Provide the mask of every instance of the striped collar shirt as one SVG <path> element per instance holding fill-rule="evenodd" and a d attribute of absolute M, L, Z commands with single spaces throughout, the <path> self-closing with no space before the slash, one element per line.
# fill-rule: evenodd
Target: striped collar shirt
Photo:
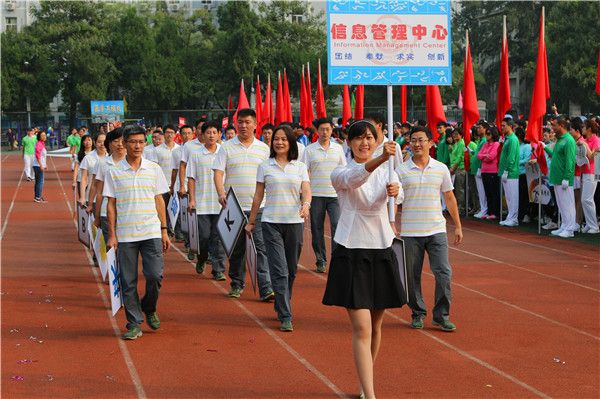
<path fill-rule="evenodd" d="M 302 182 L 309 182 L 308 172 L 305 164 L 301 161 L 293 160 L 282 168 L 273 157 L 260 164 L 257 171 L 256 181 L 265 185 L 265 194 L 266 200 L 261 220 L 263 222 L 288 224 L 297 223 L 302 223 L 305 221 L 299 215 L 301 204 L 301 186 Z"/>
<path fill-rule="evenodd" d="M 404 191 L 404 198 L 401 219 L 401 235 L 412 237 L 430 236 L 436 234 L 446 232 L 446 222 L 442 212 L 440 192 L 444 193 L 454 190 L 449 171 L 446 165 L 432 158 L 422 171 L 411 159 L 404 163 L 396 170 Z"/>
<path fill-rule="evenodd" d="M 164 143 L 154 149 L 156 161 L 161 168 L 169 186 L 171 183 L 171 176 L 172 158 L 172 154 L 175 149 L 179 147 L 175 142 L 172 148 L 166 147 L 168 146 Z"/>
<path fill-rule="evenodd" d="M 107 171 L 109 169 L 115 165 L 115 162 L 112 156 L 107 156 L 103 161 L 99 162 L 99 166 L 97 167 L 97 171 L 95 175 L 95 180 L 99 181 L 104 182 Z M 101 207 L 101 212 L 100 216 L 105 217 L 107 216 L 107 199 L 103 196 Z"/>
<path fill-rule="evenodd" d="M 194 179 L 195 184 L 196 214 L 209 215 L 219 214 L 221 207 L 218 201 L 218 197 L 214 183 L 214 171 L 211 169 L 215 158 L 221 146 L 217 143 L 216 152 L 210 152 L 204 145 L 197 151 L 193 152 L 189 157 L 186 169 L 186 177 Z"/>
<path fill-rule="evenodd" d="M 183 145 L 183 149 L 181 154 L 181 158 L 180 162 L 188 163 L 189 156 L 203 147 L 203 145 L 198 139 L 194 139 L 187 142 Z"/>
<path fill-rule="evenodd" d="M 116 165 L 106 171 L 103 196 L 116 199 L 116 211 L 117 215 L 116 226 L 117 242 L 134 242 L 157 238 L 161 238 L 161 228 L 155 202 L 155 196 L 168 192 L 169 188 L 163 173 L 157 164 L 142 158 L 141 164 L 137 171 L 133 170 L 130 164 L 124 159 Z"/>
<path fill-rule="evenodd" d="M 241 207 L 245 211 L 250 211 L 256 187 L 256 179 L 258 166 L 264 161 L 269 158 L 269 147 L 261 141 L 254 138 L 253 142 L 247 147 L 240 142 L 238 136 L 222 144 L 211 169 L 225 171 L 225 179 L 224 183 L 226 192 L 233 187 Z"/>
<path fill-rule="evenodd" d="M 347 162 L 342 147 L 338 143 L 330 142 L 328 149 L 323 148 L 318 141 L 311 144 L 306 147 L 302 161 L 306 164 L 310 177 L 312 197 L 337 197 L 336 191 L 333 187 L 331 180 L 331 174 L 334 169 L 340 166 L 345 166 Z"/>

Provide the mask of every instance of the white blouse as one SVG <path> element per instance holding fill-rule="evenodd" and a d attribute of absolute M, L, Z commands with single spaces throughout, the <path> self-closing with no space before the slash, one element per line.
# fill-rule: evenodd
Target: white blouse
<path fill-rule="evenodd" d="M 381 165 L 370 174 L 365 168 L 365 164 L 359 164 L 350 159 L 348 165 L 338 167 L 332 171 L 331 178 L 332 184 L 338 195 L 340 210 L 340 216 L 334 238 L 335 242 L 347 248 L 382 249 L 390 247 L 394 238 L 394 234 L 390 224 L 387 206 L 388 200 L 386 186 L 388 182 L 389 174 L 387 162 Z M 391 183 L 399 183 L 398 177 L 394 172 Z M 401 185 L 398 198 L 402 200 L 404 194 Z"/>

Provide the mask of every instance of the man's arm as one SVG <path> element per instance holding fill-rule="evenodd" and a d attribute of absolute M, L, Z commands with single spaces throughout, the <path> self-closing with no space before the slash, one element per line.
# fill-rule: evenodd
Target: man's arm
<path fill-rule="evenodd" d="M 186 180 L 186 169 L 187 163 L 183 161 L 180 162 L 179 171 L 180 186 L 179 190 L 180 196 L 183 196 L 186 192 L 185 182 Z"/>
<path fill-rule="evenodd" d="M 170 241 L 168 235 L 166 219 L 166 210 L 164 200 L 161 193 L 155 196 L 155 203 L 158 216 L 160 221 L 161 233 L 162 247 L 164 253 L 169 249 L 170 245 Z"/>
<path fill-rule="evenodd" d="M 222 207 L 226 207 L 226 195 L 224 185 L 224 173 L 222 170 L 214 169 L 214 175 L 213 179 L 217 193 L 219 201 Z"/>
<path fill-rule="evenodd" d="M 116 200 L 113 196 L 108 198 L 107 209 L 108 231 L 109 235 L 107 243 L 107 247 L 110 247 L 116 250 L 118 245 L 115 226 L 116 226 L 116 219 L 117 215 L 116 206 Z"/>
<path fill-rule="evenodd" d="M 455 227 L 455 235 L 454 244 L 457 245 L 461 243 L 463 239 L 463 236 L 461 223 L 458 208 L 456 199 L 452 191 L 443 192 L 446 203 L 447 208 L 454 223 Z"/>

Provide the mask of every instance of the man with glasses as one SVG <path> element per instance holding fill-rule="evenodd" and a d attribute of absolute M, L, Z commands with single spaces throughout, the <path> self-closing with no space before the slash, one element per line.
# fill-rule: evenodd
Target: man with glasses
<path fill-rule="evenodd" d="M 421 278 L 424 256 L 427 251 L 431 270 L 435 278 L 435 303 L 433 309 L 433 324 L 448 332 L 454 331 L 456 327 L 449 319 L 451 299 L 451 267 L 448 256 L 448 241 L 446 231 L 446 221 L 442 213 L 440 195 L 442 191 L 449 212 L 455 226 L 454 243 L 456 245 L 462 242 L 463 236 L 456 199 L 453 193 L 453 187 L 449 171 L 446 165 L 430 157 L 429 152 L 433 144 L 431 131 L 427 127 L 416 126 L 411 133 L 409 141 L 414 155 L 396 170 L 404 191 L 404 196 L 401 223 L 401 234 L 405 244 L 406 258 L 415 290 L 409 299 L 409 306 L 412 311 L 412 328 L 421 329 L 427 312 L 421 289 Z"/>
<path fill-rule="evenodd" d="M 129 125 L 122 130 L 127 153 L 126 157 L 107 171 L 102 195 L 108 198 L 107 211 L 109 230 L 108 246 L 117 250 L 122 297 L 127 321 L 127 332 L 123 335 L 123 339 L 132 340 L 142 336 L 141 326 L 145 313 L 147 322 L 151 329 L 156 330 L 160 328 L 160 321 L 156 312 L 156 307 L 162 280 L 164 263 L 163 254 L 170 246 L 167 230 L 165 205 L 162 194 L 169 192 L 169 186 L 159 165 L 142 157 L 145 141 L 145 129 L 136 125 Z M 138 271 L 138 257 L 140 253 L 142 258 L 142 268 L 146 281 L 145 295 L 140 302 L 137 289 Z"/>

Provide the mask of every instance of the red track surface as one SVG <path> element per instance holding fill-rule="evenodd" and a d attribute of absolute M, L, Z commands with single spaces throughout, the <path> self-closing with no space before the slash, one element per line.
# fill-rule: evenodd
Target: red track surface
<path fill-rule="evenodd" d="M 272 305 L 260 303 L 248 288 L 239 301 L 224 297 L 228 285 L 198 275 L 179 250 L 171 250 L 166 257 L 165 277 L 159 303 L 162 328 L 156 333 L 143 326 L 144 336 L 135 342 L 123 342 L 118 337 L 125 324 L 123 310 L 111 318 L 105 283 L 100 282 L 98 269 L 90 266 L 88 255 L 77 239 L 69 206 L 71 189 L 66 159 L 51 159 L 44 189 L 48 204 L 33 203 L 33 183 L 19 182 L 22 164 L 19 155 L 2 155 L 2 328 L 2 398 L 284 398 L 349 397 L 357 393 L 348 319 L 344 310 L 320 305 L 326 278 L 311 271 L 314 262 L 308 230 L 294 291 L 294 333 L 280 333 Z M 452 319 L 459 328 L 451 335 L 431 327 L 430 318 L 421 332 L 406 326 L 411 314 L 407 308 L 391 310 L 385 319 L 382 348 L 376 366 L 376 390 L 379 398 L 521 398 L 530 397 L 599 398 L 600 300 L 600 275 L 599 248 L 466 221 L 464 245 L 449 251 L 453 268 L 453 294 Z M 433 299 L 433 278 L 427 268 L 422 281 L 429 307 Z"/>

